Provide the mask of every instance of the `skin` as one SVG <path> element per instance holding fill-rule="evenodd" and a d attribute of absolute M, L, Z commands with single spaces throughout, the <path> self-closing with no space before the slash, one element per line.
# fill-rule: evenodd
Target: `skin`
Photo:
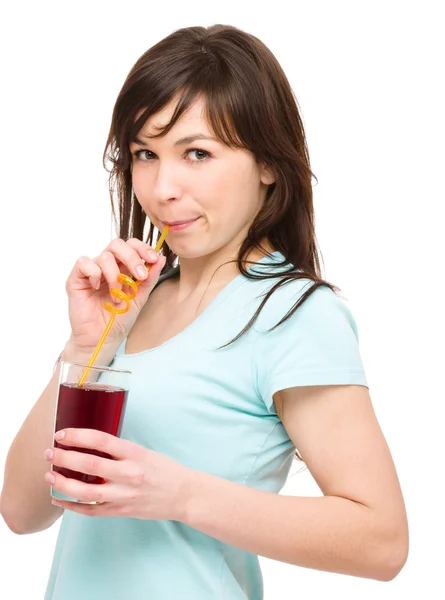
<path fill-rule="evenodd" d="M 149 120 L 137 136 L 141 143 L 132 143 L 129 148 L 133 155 L 133 186 L 136 197 L 151 221 L 158 229 L 163 230 L 165 223 L 197 218 L 196 222 L 183 230 L 170 232 L 167 238 L 170 248 L 180 257 L 181 274 L 178 290 L 178 300 L 188 297 L 193 291 L 198 294 L 203 292 L 214 272 L 220 265 L 235 258 L 251 224 L 264 202 L 268 186 L 275 181 L 272 173 L 265 167 L 257 162 L 252 154 L 246 150 L 229 148 L 216 139 L 199 139 L 178 144 L 183 139 L 197 134 L 214 137 L 204 115 L 205 103 L 199 98 L 167 135 L 152 140 L 149 136 L 159 132 L 159 128 L 169 122 L 176 104 L 175 100 Z M 217 272 L 213 281 L 215 285 L 223 286 L 238 274 L 235 265 L 226 265 Z M 256 251 L 249 256 L 249 260 L 257 260 L 263 255 Z M 266 248 L 271 251 L 271 246 L 264 241 Z"/>
<path fill-rule="evenodd" d="M 386 581 L 393 579 L 405 564 L 408 553 L 408 527 L 403 497 L 391 455 L 375 415 L 367 387 L 355 385 L 291 387 L 274 396 L 277 411 L 290 438 L 301 453 L 323 496 L 313 498 L 284 496 L 260 491 L 205 473 L 189 469 L 166 456 L 101 432 L 69 428 L 58 433 L 61 445 L 95 449 L 110 454 L 113 460 L 61 449 L 47 448 L 43 457 L 55 465 L 103 477 L 108 481 L 102 485 L 90 485 L 47 471 L 44 479 L 59 491 L 83 500 L 102 502 L 94 506 L 54 501 L 54 510 L 66 509 L 92 517 L 109 516 L 126 516 L 143 519 L 168 519 L 177 520 L 226 543 L 263 556 L 305 567 Z M 198 300 L 206 294 L 211 298 L 238 273 L 232 264 L 225 265 L 212 276 L 220 265 L 234 258 L 251 222 L 264 202 L 267 186 L 274 181 L 272 174 L 246 151 L 227 148 L 217 141 L 203 140 L 177 145 L 179 139 L 196 134 L 212 135 L 203 115 L 203 103 L 199 100 L 165 137 L 154 139 L 146 137 L 168 122 L 174 108 L 174 102 L 147 122 L 130 149 L 135 154 L 133 162 L 133 184 L 136 197 L 153 223 L 162 230 L 166 221 L 198 220 L 187 228 L 169 233 L 167 240 L 173 251 L 180 256 L 181 275 L 169 288 L 170 310 L 178 303 L 196 307 Z M 146 245 L 134 240 L 115 240 L 96 260 L 84 259 L 73 271 L 67 287 L 73 306 L 101 281 L 103 287 L 116 285 L 117 274 L 123 266 L 132 273 L 148 258 Z M 70 352 L 89 349 L 88 328 L 82 328 L 73 315 L 74 331 L 71 341 Z M 144 303 L 157 278 L 151 272 L 141 288 Z M 161 266 L 158 260 L 152 270 L 158 274 Z M 255 251 L 249 258 L 256 261 L 261 255 Z"/>

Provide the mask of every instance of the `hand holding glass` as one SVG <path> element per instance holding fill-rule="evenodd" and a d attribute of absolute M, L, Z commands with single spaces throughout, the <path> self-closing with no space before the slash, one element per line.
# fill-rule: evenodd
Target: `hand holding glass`
<path fill-rule="evenodd" d="M 88 365 L 77 363 L 71 363 L 62 361 L 60 375 L 55 420 L 54 432 L 67 428 L 93 429 L 105 432 L 119 437 L 125 411 L 129 387 L 130 371 L 119 370 L 101 366 L 95 366 L 89 367 L 88 376 L 82 387 L 78 385 L 79 378 L 85 371 Z M 52 465 L 52 470 L 66 477 L 72 478 L 90 484 L 103 484 L 104 480 L 97 476 L 81 473 L 64 468 Z M 111 458 L 108 454 L 95 450 L 65 446 L 55 441 L 53 445 L 57 448 L 92 454 L 106 458 Z M 83 502 L 75 498 L 68 497 L 51 486 L 51 496 L 58 499 Z"/>

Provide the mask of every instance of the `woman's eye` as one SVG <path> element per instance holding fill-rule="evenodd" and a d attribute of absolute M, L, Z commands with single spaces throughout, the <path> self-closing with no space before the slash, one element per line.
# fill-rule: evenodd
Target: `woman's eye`
<path fill-rule="evenodd" d="M 136 159 L 136 160 L 140 160 L 145 162 L 153 159 L 153 154 L 151 151 L 145 150 L 139 150 L 135 152 L 134 151 L 134 155 Z M 147 155 L 151 155 L 149 156 L 143 157 L 144 153 Z"/>
<path fill-rule="evenodd" d="M 204 150 L 198 149 L 189 149 L 186 154 L 190 157 L 191 157 L 192 162 L 202 162 L 210 156 L 210 153 Z"/>

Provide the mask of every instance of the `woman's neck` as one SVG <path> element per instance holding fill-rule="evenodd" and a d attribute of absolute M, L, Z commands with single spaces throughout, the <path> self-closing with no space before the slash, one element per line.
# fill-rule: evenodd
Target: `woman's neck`
<path fill-rule="evenodd" d="M 194 296 L 200 297 L 207 292 L 217 292 L 223 288 L 239 274 L 239 272 L 236 260 L 238 256 L 239 248 L 235 247 L 226 249 L 198 258 L 180 258 L 180 273 L 177 288 L 177 301 L 180 303 Z M 254 249 L 247 255 L 246 260 L 255 263 L 268 254 L 274 251 L 268 242 L 264 242 L 260 245 L 266 250 L 264 252 Z M 246 261 L 246 269 L 251 265 Z"/>

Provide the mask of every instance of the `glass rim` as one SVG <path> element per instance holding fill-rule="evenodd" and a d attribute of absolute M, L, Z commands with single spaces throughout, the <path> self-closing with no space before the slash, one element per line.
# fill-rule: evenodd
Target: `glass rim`
<path fill-rule="evenodd" d="M 70 365 L 82 367 L 86 369 L 94 370 L 107 371 L 115 373 L 128 374 L 132 374 L 132 372 L 128 370 L 118 369 L 112 368 L 108 366 L 94 365 L 90 366 L 90 368 L 87 364 L 71 361 L 67 361 L 61 360 L 61 365 Z"/>

